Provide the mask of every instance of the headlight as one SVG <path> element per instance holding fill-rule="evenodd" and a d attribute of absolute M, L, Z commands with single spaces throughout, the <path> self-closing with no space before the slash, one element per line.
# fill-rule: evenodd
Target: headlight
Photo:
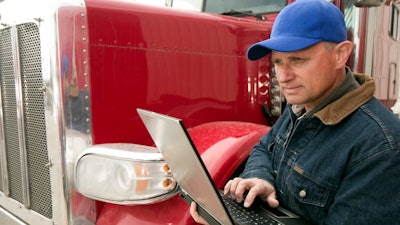
<path fill-rule="evenodd" d="M 77 159 L 75 165 L 75 174 L 74 179 L 76 189 L 85 196 L 101 201 L 127 205 L 152 203 L 167 199 L 177 193 L 178 189 L 176 183 L 168 166 L 163 159 L 162 155 L 156 148 L 152 147 L 133 144 L 102 144 L 92 146 L 84 151 Z"/>
<path fill-rule="evenodd" d="M 271 114 L 274 116 L 280 116 L 282 113 L 282 103 L 284 100 L 284 98 L 280 90 L 279 84 L 277 79 L 274 67 L 272 68 L 271 79 Z"/>

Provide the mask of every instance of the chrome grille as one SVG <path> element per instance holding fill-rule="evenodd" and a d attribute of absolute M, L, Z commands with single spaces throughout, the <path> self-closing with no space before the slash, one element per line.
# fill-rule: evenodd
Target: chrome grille
<path fill-rule="evenodd" d="M 6 194 L 26 207 L 48 218 L 52 218 L 52 204 L 49 162 L 46 131 L 45 111 L 41 62 L 41 53 L 39 29 L 35 23 L 26 23 L 0 30 L 0 58 L 1 102 L 2 117 L 0 121 L 3 134 L 3 146 L 5 146 L 5 156 L 1 154 L 0 165 L 2 169 L 0 176 L 0 190 Z"/>

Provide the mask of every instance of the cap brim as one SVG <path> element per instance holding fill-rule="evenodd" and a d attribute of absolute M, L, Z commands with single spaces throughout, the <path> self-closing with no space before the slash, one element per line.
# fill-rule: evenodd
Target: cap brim
<path fill-rule="evenodd" d="M 259 42 L 253 45 L 248 49 L 247 54 L 248 59 L 253 60 L 257 60 L 271 53 L 272 50 L 280 52 L 291 52 L 301 50 L 316 44 L 322 41 L 318 39 L 306 38 L 302 37 L 284 36 L 279 36 Z"/>

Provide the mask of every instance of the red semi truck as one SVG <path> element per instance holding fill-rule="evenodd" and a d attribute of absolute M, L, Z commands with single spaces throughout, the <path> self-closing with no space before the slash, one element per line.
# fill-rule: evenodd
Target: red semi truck
<path fill-rule="evenodd" d="M 239 173 L 253 145 L 264 135 L 279 116 L 284 103 L 272 71 L 272 65 L 268 57 L 255 62 L 246 59 L 246 50 L 252 44 L 269 37 L 274 19 L 279 11 L 293 1 L 273 0 L 212 0 L 161 1 L 162 7 L 128 0 L 0 0 L 0 224 L 76 225 L 81 224 L 116 225 L 133 224 L 193 224 L 187 205 L 178 195 L 178 188 L 173 176 L 139 118 L 136 109 L 142 108 L 182 118 L 217 187 L 222 188 L 227 180 Z M 347 4 L 343 1 L 332 2 L 344 11 L 350 9 L 351 13 L 382 7 L 381 1 L 361 0 Z M 348 64 L 357 69 L 366 54 L 360 56 L 358 47 L 355 59 Z M 394 2 L 387 7 L 398 4 Z"/>

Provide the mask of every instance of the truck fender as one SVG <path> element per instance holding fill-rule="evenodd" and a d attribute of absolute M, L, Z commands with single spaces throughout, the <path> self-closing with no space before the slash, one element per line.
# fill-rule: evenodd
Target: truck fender
<path fill-rule="evenodd" d="M 269 131 L 270 127 L 253 123 L 239 122 L 213 122 L 200 125 L 192 128 L 188 130 L 193 142 L 218 189 L 221 189 L 227 181 L 247 158 L 253 146 L 258 143 L 260 138 Z M 191 217 L 189 211 L 189 207 L 183 199 L 176 195 L 168 200 L 148 205 L 142 205 L 128 206 L 105 203 L 99 216 L 96 225 L 123 225 L 138 224 L 147 225 L 170 224 L 179 225 L 196 224 Z"/>
<path fill-rule="evenodd" d="M 204 124 L 196 127 L 189 131 L 189 133 L 194 143 L 200 154 L 205 165 L 217 188 L 221 189 L 232 175 L 247 158 L 254 145 L 258 143 L 261 137 L 269 131 L 270 127 L 268 126 L 244 122 L 231 121 L 233 122 L 216 122 Z"/>

